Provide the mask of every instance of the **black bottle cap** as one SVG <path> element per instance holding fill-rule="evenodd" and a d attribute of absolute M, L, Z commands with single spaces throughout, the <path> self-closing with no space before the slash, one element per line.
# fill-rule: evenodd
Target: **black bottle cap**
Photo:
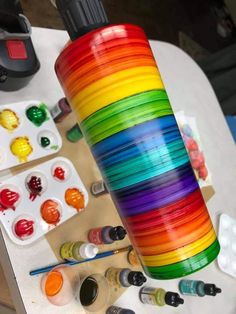
<path fill-rule="evenodd" d="M 116 313 L 123 314 L 135 314 L 135 312 L 129 309 L 123 309 L 119 307 L 113 306 L 112 306 L 108 308 L 106 312 L 106 314 Z"/>
<path fill-rule="evenodd" d="M 171 292 L 167 292 L 165 296 L 165 300 L 166 304 L 167 304 L 174 307 L 178 307 L 179 305 L 184 303 L 184 300 L 180 297 L 178 293 Z"/>
<path fill-rule="evenodd" d="M 217 285 L 213 284 L 205 284 L 204 287 L 204 291 L 206 295 L 215 296 L 219 293 L 220 293 L 223 291 L 219 288 L 215 286 Z"/>
<path fill-rule="evenodd" d="M 109 233 L 110 238 L 114 241 L 123 240 L 125 237 L 127 233 L 125 229 L 121 226 L 117 226 L 117 227 L 112 228 Z"/>
<path fill-rule="evenodd" d="M 109 25 L 109 22 L 107 17 L 101 0 L 56 0 L 56 4 L 59 12 L 62 18 L 67 31 L 72 41 L 83 35 L 95 29 Z"/>
<path fill-rule="evenodd" d="M 135 271 L 131 271 L 128 276 L 128 278 L 127 278 L 130 285 L 138 286 L 142 286 L 147 280 L 145 276 L 144 276 L 142 272 Z"/>

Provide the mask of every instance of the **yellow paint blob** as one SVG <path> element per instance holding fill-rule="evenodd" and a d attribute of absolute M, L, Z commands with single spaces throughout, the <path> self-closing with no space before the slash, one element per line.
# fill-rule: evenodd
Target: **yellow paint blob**
<path fill-rule="evenodd" d="M 27 162 L 28 158 L 28 157 L 32 152 L 33 150 L 28 137 L 16 137 L 12 142 L 10 146 L 11 152 L 16 156 L 17 156 L 20 162 Z"/>
<path fill-rule="evenodd" d="M 4 110 L 0 112 L 0 125 L 4 128 L 11 132 L 19 126 L 19 119 L 16 114 L 16 113 L 11 110 L 7 109 L 4 109 Z"/>

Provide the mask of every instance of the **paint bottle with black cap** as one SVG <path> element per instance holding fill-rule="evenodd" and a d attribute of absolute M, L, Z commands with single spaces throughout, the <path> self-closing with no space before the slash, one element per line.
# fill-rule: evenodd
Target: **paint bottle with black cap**
<path fill-rule="evenodd" d="M 140 299 L 142 303 L 147 304 L 159 306 L 170 305 L 168 306 L 178 307 L 179 305 L 184 303 L 184 300 L 180 297 L 178 293 L 167 291 L 167 293 L 164 289 L 160 288 L 149 287 L 145 286 L 140 291 Z"/>
<path fill-rule="evenodd" d="M 97 245 L 106 244 L 111 244 L 116 241 L 119 241 L 124 239 L 127 233 L 125 229 L 121 226 L 111 227 L 113 226 L 104 226 L 106 227 L 92 229 L 89 231 L 88 236 L 89 242 L 93 243 Z"/>
<path fill-rule="evenodd" d="M 110 267 L 106 272 L 105 276 L 111 285 L 116 286 L 123 287 L 138 286 L 142 286 L 147 280 L 143 273 L 138 271 L 131 271 L 130 269 L 126 268 L 120 268 Z"/>
<path fill-rule="evenodd" d="M 213 284 L 205 283 L 203 281 L 191 280 L 181 280 L 179 284 L 179 289 L 181 293 L 181 294 L 185 295 L 196 296 L 204 297 L 206 295 L 212 296 L 216 296 L 219 293 L 221 293 L 221 289 L 215 286 L 217 285 Z"/>

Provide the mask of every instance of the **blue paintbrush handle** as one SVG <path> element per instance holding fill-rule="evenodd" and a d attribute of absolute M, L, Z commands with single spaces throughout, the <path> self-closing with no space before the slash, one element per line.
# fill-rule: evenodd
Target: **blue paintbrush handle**
<path fill-rule="evenodd" d="M 98 253 L 94 258 L 81 260 L 82 261 L 67 261 L 60 263 L 54 264 L 46 267 L 40 268 L 29 272 L 30 276 L 32 276 L 48 272 L 52 270 L 53 268 L 61 266 L 67 266 L 67 265 L 71 266 L 81 264 L 86 262 L 90 262 L 91 261 L 101 259 L 110 256 L 114 254 L 114 251 L 107 251 L 109 252 Z"/>

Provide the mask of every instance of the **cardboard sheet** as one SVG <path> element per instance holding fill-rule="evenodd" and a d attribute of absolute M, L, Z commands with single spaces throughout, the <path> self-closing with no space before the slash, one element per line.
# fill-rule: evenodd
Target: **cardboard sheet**
<path fill-rule="evenodd" d="M 63 145 L 61 150 L 58 154 L 71 160 L 76 168 L 89 194 L 89 203 L 86 209 L 46 235 L 46 237 L 52 249 L 59 261 L 61 261 L 59 251 L 61 244 L 68 241 L 88 241 L 87 237 L 88 231 L 92 228 L 108 225 L 116 226 L 122 224 L 121 220 L 109 195 L 104 195 L 98 198 L 94 197 L 90 192 L 90 187 L 92 183 L 101 179 L 101 175 L 97 167 L 94 159 L 84 139 L 82 139 L 77 143 L 70 143 L 66 138 L 66 131 L 70 129 L 76 122 L 75 118 L 72 113 L 67 119 L 58 125 L 63 141 Z M 127 253 L 121 253 L 107 258 L 75 266 L 73 268 L 75 275 L 79 275 L 81 279 L 89 275 L 97 273 L 104 274 L 107 269 L 112 266 L 115 267 L 128 268 L 132 267 L 127 260 Z M 125 247 L 131 244 L 127 236 L 123 241 L 117 242 L 111 245 L 100 246 L 100 252 Z M 111 288 L 109 305 L 113 304 L 121 295 L 126 290 L 123 288 Z M 214 190 L 211 185 L 202 189 L 205 201 L 208 201 L 214 194 Z M 43 160 L 32 162 L 29 166 L 23 166 L 13 169 L 13 174 L 17 174 L 24 169 L 34 166 L 42 162 Z M 104 314 L 104 309 L 96 313 Z M 141 269 L 141 267 L 136 267 L 136 269 Z"/>
<path fill-rule="evenodd" d="M 46 237 L 52 249 L 59 260 L 60 260 L 59 251 L 61 244 L 68 241 L 88 241 L 87 237 L 88 231 L 92 228 L 109 225 L 115 226 L 122 225 L 122 223 L 110 197 L 109 194 L 96 198 L 90 192 L 90 187 L 93 182 L 101 179 L 101 176 L 88 146 L 83 139 L 76 143 L 71 143 L 65 138 L 66 131 L 74 125 L 75 121 L 73 115 L 70 115 L 64 122 L 58 125 L 63 139 L 63 146 L 60 155 L 69 158 L 75 166 L 89 194 L 89 203 L 86 209 L 82 212 L 73 217 L 62 225 L 49 233 Z M 73 266 L 73 270 L 76 274 L 80 273 L 80 278 L 82 279 L 86 276 L 97 273 L 105 274 L 106 269 L 112 266 L 117 267 L 132 267 L 127 260 L 127 253 L 120 253 L 120 254 L 96 261 Z M 127 236 L 123 241 L 120 241 L 110 245 L 103 245 L 99 247 L 101 252 L 128 246 L 130 242 Z M 126 289 L 120 288 L 122 289 L 111 288 L 110 300 L 109 304 L 113 304 Z M 96 312 L 99 313 L 104 314 L 104 309 L 100 312 Z"/>

